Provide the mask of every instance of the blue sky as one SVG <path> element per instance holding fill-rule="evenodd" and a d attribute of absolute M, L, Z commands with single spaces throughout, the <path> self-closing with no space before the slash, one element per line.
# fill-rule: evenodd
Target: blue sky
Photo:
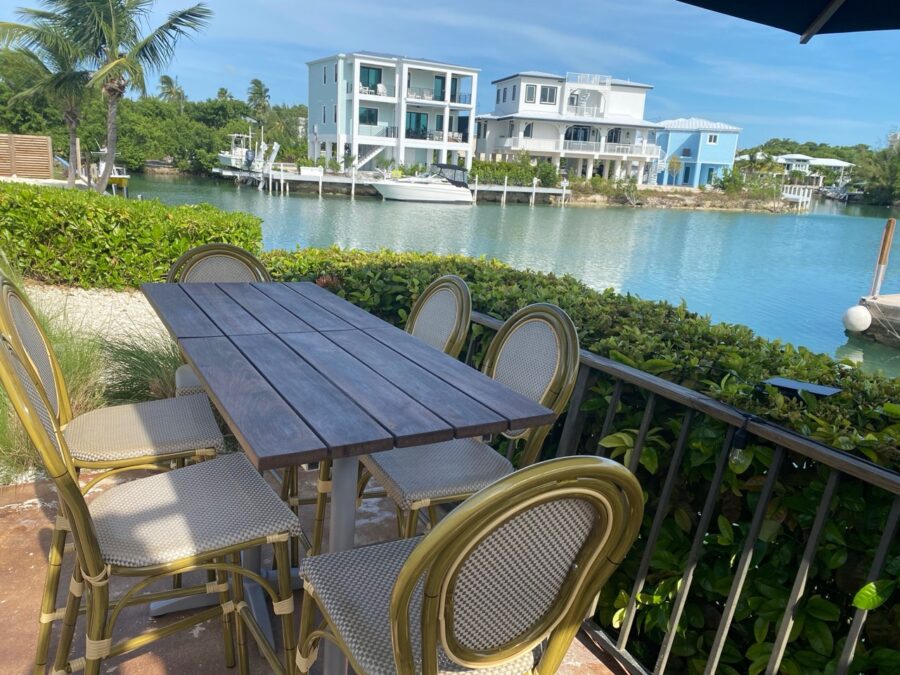
<path fill-rule="evenodd" d="M 182 43 L 168 73 L 178 77 L 191 99 L 213 96 L 219 86 L 227 86 L 235 95 L 244 96 L 250 79 L 258 76 L 269 86 L 273 102 L 307 102 L 307 60 L 342 51 L 366 50 L 404 54 L 481 67 L 479 113 L 491 109 L 490 80 L 521 70 L 599 72 L 655 85 L 647 96 L 646 118 L 653 120 L 684 116 L 706 117 L 743 127 L 740 145 L 745 148 L 774 136 L 841 144 L 884 145 L 887 132 L 900 128 L 900 90 L 896 75 L 900 60 L 900 32 L 884 32 L 820 36 L 801 46 L 797 36 L 668 0 L 563 0 L 557 3 L 516 0 L 433 2 L 406 0 L 341 0 L 333 2 L 302 0 L 209 0 L 216 17 L 205 33 Z M 158 0 L 159 19 L 170 10 L 187 6 L 191 0 Z M 11 2 L 5 1 L 0 17 L 9 18 Z"/>

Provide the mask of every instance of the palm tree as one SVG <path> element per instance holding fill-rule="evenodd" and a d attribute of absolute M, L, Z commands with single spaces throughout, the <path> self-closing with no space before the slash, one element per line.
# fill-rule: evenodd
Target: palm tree
<path fill-rule="evenodd" d="M 247 102 L 253 111 L 255 116 L 258 118 L 262 117 L 269 109 L 269 90 L 260 79 L 254 78 L 250 83 L 248 90 L 248 95 Z"/>
<path fill-rule="evenodd" d="M 114 163 L 118 135 L 117 116 L 119 102 L 130 87 L 145 94 L 145 71 L 161 69 L 171 61 L 176 44 L 180 38 L 199 31 L 208 24 L 213 12 L 203 3 L 170 13 L 164 22 L 144 35 L 144 29 L 153 7 L 154 0 L 44 0 L 45 4 L 65 15 L 67 25 L 74 39 L 89 55 L 90 63 L 95 69 L 89 84 L 100 89 L 107 100 L 107 134 L 105 167 L 96 185 L 97 192 L 105 192 Z"/>
<path fill-rule="evenodd" d="M 184 104 L 186 97 L 184 90 L 178 83 L 177 77 L 174 79 L 168 75 L 161 75 L 159 83 L 160 98 L 164 101 L 178 104 L 180 113 L 184 113 Z"/>
<path fill-rule="evenodd" d="M 228 89 L 224 87 L 220 87 L 217 92 L 216 96 L 217 100 L 233 100 L 233 96 Z"/>
<path fill-rule="evenodd" d="M 78 161 L 78 126 L 91 72 L 84 68 L 85 55 L 69 37 L 66 31 L 64 17 L 53 12 L 22 9 L 19 13 L 24 23 L 0 22 L 0 44 L 15 46 L 0 51 L 0 64 L 8 77 L 22 83 L 22 87 L 10 100 L 36 96 L 42 96 L 56 104 L 60 110 L 69 135 L 68 172 L 67 180 L 69 188 L 75 186 Z"/>

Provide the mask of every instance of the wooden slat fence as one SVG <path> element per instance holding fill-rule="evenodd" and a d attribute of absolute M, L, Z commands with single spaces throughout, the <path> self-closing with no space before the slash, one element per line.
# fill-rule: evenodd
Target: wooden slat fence
<path fill-rule="evenodd" d="M 5 134 L 0 134 L 0 176 L 15 176 L 23 178 L 48 179 L 52 177 L 52 165 L 53 159 L 51 138 L 47 136 L 40 136 Z"/>

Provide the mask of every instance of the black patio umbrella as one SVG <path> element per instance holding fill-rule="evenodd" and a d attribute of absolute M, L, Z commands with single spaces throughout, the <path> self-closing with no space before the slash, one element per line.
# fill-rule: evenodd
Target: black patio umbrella
<path fill-rule="evenodd" d="M 804 44 L 816 34 L 839 33 L 900 29 L 900 0 L 678 0 L 685 3 L 792 32 L 801 36 L 800 42 Z"/>

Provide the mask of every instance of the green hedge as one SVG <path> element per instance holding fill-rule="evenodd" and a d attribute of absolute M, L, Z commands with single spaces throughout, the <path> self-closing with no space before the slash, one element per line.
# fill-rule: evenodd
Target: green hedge
<path fill-rule="evenodd" d="M 249 214 L 223 211 L 206 204 L 174 207 L 165 206 L 157 201 L 128 200 L 97 194 L 91 191 L 75 191 L 0 182 L 0 248 L 33 278 L 47 282 L 88 287 L 121 287 L 136 286 L 147 280 L 162 278 L 174 260 L 190 247 L 209 242 L 227 242 L 258 252 L 261 245 L 261 220 Z"/>
<path fill-rule="evenodd" d="M 685 308 L 589 288 L 573 278 L 515 270 L 495 261 L 428 254 L 307 249 L 293 253 L 273 251 L 263 255 L 276 280 L 315 279 L 359 305 L 399 325 L 415 297 L 438 275 L 452 272 L 464 277 L 471 287 L 475 309 L 503 319 L 528 302 L 549 301 L 566 308 L 578 326 L 583 347 L 711 395 L 834 446 L 897 470 L 900 466 L 900 382 L 865 373 L 822 354 L 758 337 L 745 326 L 718 324 Z M 853 609 L 852 598 L 861 589 L 890 504 L 889 495 L 850 479 L 841 482 L 824 535 L 816 555 L 782 673 L 828 672 L 835 666 Z M 764 669 L 824 484 L 825 471 L 794 456 L 784 466 L 768 511 L 718 672 L 756 674 Z M 744 450 L 732 452 L 710 530 L 669 663 L 668 672 L 702 673 L 774 448 L 752 441 Z M 686 455 L 645 587 L 638 600 L 639 612 L 629 649 L 645 663 L 654 663 L 725 432 L 721 425 L 700 416 L 692 426 Z M 625 388 L 612 434 L 599 436 L 613 384 L 602 377 L 583 407 L 588 412 L 581 452 L 603 451 L 613 457 L 627 456 L 634 443 L 646 400 L 645 393 Z M 662 400 L 658 403 L 638 472 L 648 502 L 642 533 L 648 532 L 684 412 Z M 895 671 L 900 667 L 900 604 L 893 598 L 869 614 L 854 669 L 860 672 Z M 618 627 L 644 545 L 642 537 L 602 594 L 597 617 L 606 627 Z M 785 398 L 773 390 L 758 392 L 756 384 L 775 374 L 840 387 L 844 393 L 826 400 Z M 883 575 L 888 592 L 900 576 L 900 544 L 894 544 Z M 474 325 L 475 353 L 482 354 L 489 335 Z M 559 424 L 545 451 L 554 454 Z"/>

